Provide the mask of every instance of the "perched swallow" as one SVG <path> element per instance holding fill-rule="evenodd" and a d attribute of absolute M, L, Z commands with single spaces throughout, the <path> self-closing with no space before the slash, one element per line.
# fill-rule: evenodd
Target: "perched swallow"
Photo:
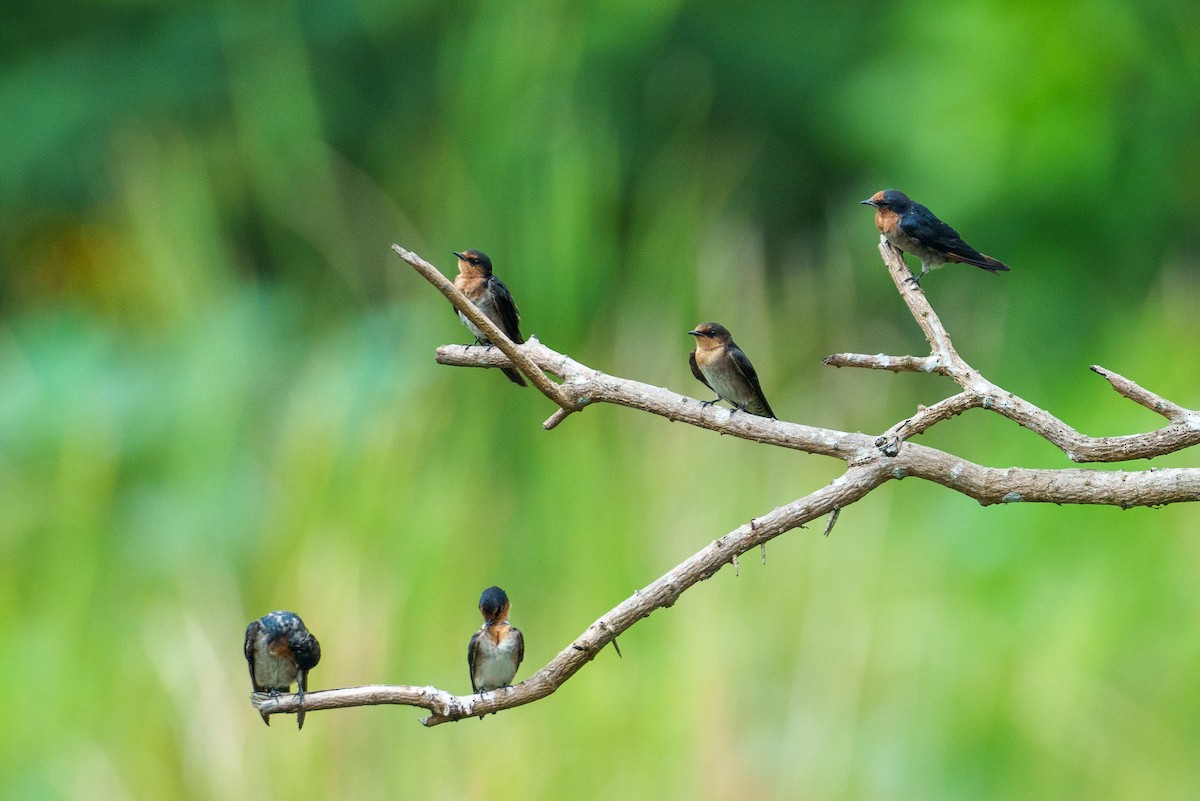
<path fill-rule="evenodd" d="M 511 294 L 505 284 L 492 273 L 492 265 L 488 256 L 477 249 L 452 253 L 458 260 L 459 273 L 453 280 L 454 285 L 461 291 L 515 344 L 525 343 L 519 328 L 520 316 Z M 476 338 L 476 344 L 492 344 L 472 322 L 460 312 L 456 312 L 460 319 Z M 503 373 L 513 382 L 521 386 L 526 386 L 526 382 L 519 371 L 514 368 L 502 368 Z"/>
<path fill-rule="evenodd" d="M 692 371 L 696 378 L 716 393 L 718 397 L 712 401 L 703 402 L 708 405 L 724 399 L 739 409 L 760 416 L 776 418 L 763 393 L 754 367 L 741 349 L 734 343 L 728 330 L 718 323 L 708 322 L 699 325 L 688 333 L 696 338 L 696 347 L 691 353 L 689 359 Z"/>
<path fill-rule="evenodd" d="M 878 192 L 860 204 L 873 206 L 876 210 L 875 223 L 878 229 L 890 243 L 905 253 L 910 253 L 921 260 L 921 274 L 911 279 L 919 286 L 919 281 L 928 271 L 939 268 L 947 263 L 963 263 L 975 265 L 993 273 L 1009 271 L 1009 267 L 997 260 L 981 253 L 963 241 L 955 230 L 932 213 L 927 207 L 910 199 L 900 191 L 891 189 Z"/>
<path fill-rule="evenodd" d="M 297 714 L 298 729 L 303 727 L 305 713 L 302 705 L 307 686 L 307 672 L 317 665 L 321 656 L 319 642 L 307 629 L 299 616 L 289 611 L 274 611 L 247 625 L 244 649 L 255 692 L 267 692 L 273 695 L 289 692 L 293 683 L 298 684 L 299 708 Z M 269 725 L 269 717 L 263 712 L 263 721 Z"/>
<path fill-rule="evenodd" d="M 481 693 L 510 685 L 523 658 L 524 649 L 523 634 L 509 623 L 508 616 L 511 604 L 505 592 L 496 585 L 483 591 L 478 604 L 485 624 L 470 639 L 468 650 L 468 662 L 473 692 Z"/>

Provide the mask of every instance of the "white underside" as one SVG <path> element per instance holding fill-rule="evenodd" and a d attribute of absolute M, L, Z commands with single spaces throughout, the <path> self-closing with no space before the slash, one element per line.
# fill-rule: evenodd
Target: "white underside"
<path fill-rule="evenodd" d="M 278 658 L 269 651 L 264 637 L 255 644 L 255 682 L 258 686 L 272 688 L 288 688 L 297 681 L 298 672 L 293 661 Z"/>
<path fill-rule="evenodd" d="M 712 389 L 722 398 L 732 403 L 736 403 L 735 399 L 738 394 L 738 388 L 734 383 L 726 378 L 726 374 L 715 370 L 711 371 L 705 369 L 701 367 L 701 371 Z"/>
<path fill-rule="evenodd" d="M 474 677 L 476 685 L 480 691 L 497 689 L 511 684 L 517 670 L 519 649 L 517 637 L 509 635 L 498 647 L 485 635 L 480 637 L 477 646 Z"/>

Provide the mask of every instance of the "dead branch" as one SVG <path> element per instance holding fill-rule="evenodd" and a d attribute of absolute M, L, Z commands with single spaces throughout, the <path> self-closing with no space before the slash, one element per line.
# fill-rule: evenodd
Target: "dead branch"
<path fill-rule="evenodd" d="M 868 466 L 852 468 L 831 483 L 813 493 L 743 525 L 716 540 L 600 617 L 552 660 L 531 677 L 510 688 L 474 695 L 456 696 L 436 688 L 401 685 L 379 685 L 309 692 L 302 699 L 305 711 L 380 704 L 399 704 L 428 709 L 432 714 L 421 721 L 430 726 L 523 705 L 552 694 L 615 638 L 657 609 L 670 607 L 690 586 L 707 579 L 748 550 L 779 535 L 858 500 L 890 477 L 879 463 Z M 252 694 L 251 701 L 263 714 L 294 713 L 298 708 L 296 695 Z"/>
<path fill-rule="evenodd" d="M 930 357 L 869 355 L 844 353 L 831 355 L 822 360 L 828 365 L 904 371 L 934 372 L 949 377 L 962 387 L 963 393 L 954 403 L 932 415 L 918 415 L 893 427 L 886 436 L 894 447 L 944 418 L 943 414 L 956 415 L 969 408 L 983 408 L 997 413 L 1036 433 L 1060 449 L 1074 462 L 1114 462 L 1161 456 L 1200 443 L 1200 414 L 1170 402 L 1117 374 L 1095 365 L 1090 369 L 1107 379 L 1119 394 L 1167 418 L 1171 424 L 1150 433 L 1111 437 L 1088 437 L 1069 426 L 1050 413 L 987 380 L 954 350 L 949 336 L 921 289 L 908 279 L 911 275 L 900 253 L 881 236 L 879 250 L 894 282 L 931 348 Z"/>
<path fill-rule="evenodd" d="M 1169 426 L 1143 434 L 1094 438 L 1079 433 L 1048 412 L 991 383 L 961 358 L 921 289 L 911 282 L 901 254 L 881 239 L 880 252 L 899 291 L 932 348 L 929 357 L 837 354 L 825 358 L 827 365 L 939 374 L 955 380 L 961 391 L 904 419 L 879 436 L 813 427 L 710 406 L 668 389 L 608 375 L 549 348 L 532 338 L 520 347 L 507 339 L 435 267 L 397 245 L 392 248 L 484 331 L 497 347 L 441 346 L 435 355 L 440 364 L 479 367 L 518 367 L 559 409 L 542 425 L 551 429 L 570 414 L 592 404 L 605 403 L 636 409 L 724 434 L 845 461 L 847 470 L 830 484 L 725 534 L 603 615 L 544 667 L 514 687 L 476 695 L 455 695 L 431 686 L 379 685 L 310 692 L 302 700 L 306 711 L 378 704 L 401 704 L 427 709 L 431 714 L 421 722 L 430 726 L 523 705 L 550 695 L 615 638 L 657 609 L 670 607 L 689 587 L 708 578 L 752 548 L 827 514 L 827 534 L 841 511 L 886 482 L 912 477 L 934 482 L 987 504 L 1003 503 L 1101 504 L 1125 508 L 1200 501 L 1200 468 L 1149 469 L 1129 472 L 1082 468 L 1044 469 L 986 467 L 906 440 L 970 409 L 986 409 L 1002 415 L 1057 445 L 1073 461 L 1117 461 L 1160 456 L 1200 442 L 1200 414 L 1166 400 L 1111 371 L 1092 366 L 1119 394 L 1169 419 Z M 251 702 L 264 714 L 296 712 L 297 696 L 254 694 Z"/>

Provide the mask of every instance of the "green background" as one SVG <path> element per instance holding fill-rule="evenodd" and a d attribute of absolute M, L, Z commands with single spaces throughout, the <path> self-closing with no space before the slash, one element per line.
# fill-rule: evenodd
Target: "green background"
<path fill-rule="evenodd" d="M 956 389 L 945 379 L 821 367 L 833 351 L 927 352 L 878 258 L 871 212 L 856 202 L 887 186 L 906 190 L 1014 270 L 1001 276 L 952 266 L 924 282 L 962 354 L 993 380 L 1094 436 L 1148 431 L 1164 423 L 1086 370 L 1097 362 L 1191 408 L 1200 405 L 1197 322 L 1200 179 L 1200 12 L 1194 2 L 912 2 L 857 4 L 674 2 L 314 2 L 15 4 L 0 32 L 0 656 L 0 795 L 16 799 L 576 798 L 857 799 L 1194 798 L 1200 796 L 1200 544 L 1196 506 L 1150 509 L 990 507 L 919 481 L 892 482 L 844 512 L 830 539 L 818 523 L 770 543 L 765 566 L 753 553 L 638 625 L 549 699 L 496 716 L 425 730 L 411 707 L 312 712 L 302 733 L 285 716 L 266 729 L 252 708 L 240 641 L 247 621 L 277 607 L 298 610 L 324 645 L 313 688 L 392 682 L 468 691 L 465 652 L 483 587 L 505 586 L 527 643 L 524 678 L 604 612 L 717 536 L 838 476 L 839 462 L 731 439 L 616 407 L 592 407 L 547 434 L 548 401 L 490 371 L 436 366 L 434 347 L 469 340 L 441 297 L 389 251 L 395 241 L 452 272 L 451 249 L 482 248 L 518 299 L 526 332 L 596 368 L 705 398 L 685 363 L 694 324 L 723 321 L 754 361 L 777 414 L 802 423 L 875 433 Z M 989 466 L 1069 466 L 1056 449 L 1000 418 L 972 411 L 921 438 Z M 1189 452 L 1153 464 L 1194 465 Z"/>

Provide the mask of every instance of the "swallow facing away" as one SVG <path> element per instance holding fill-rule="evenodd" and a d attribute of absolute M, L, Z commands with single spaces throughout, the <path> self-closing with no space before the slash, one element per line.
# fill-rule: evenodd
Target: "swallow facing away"
<path fill-rule="evenodd" d="M 478 250 L 467 250 L 463 252 L 452 252 L 458 259 L 459 274 L 453 280 L 454 285 L 461 291 L 515 344 L 525 343 L 519 328 L 520 316 L 511 294 L 505 284 L 492 273 L 492 265 L 488 256 Z M 460 319 L 476 338 L 476 344 L 492 344 L 470 320 L 460 312 L 456 312 Z M 526 386 L 526 381 L 516 368 L 500 368 L 511 381 L 520 386 Z"/>
<path fill-rule="evenodd" d="M 771 418 L 776 418 L 761 389 L 756 371 L 742 350 L 734 343 L 728 330 L 718 323 L 707 322 L 699 325 L 688 333 L 696 338 L 696 347 L 691 353 L 689 358 L 691 369 L 696 378 L 716 393 L 718 398 L 703 403 L 708 405 L 724 399 L 739 409 L 755 415 Z"/>
<path fill-rule="evenodd" d="M 468 662 L 473 692 L 481 693 L 510 685 L 523 658 L 524 648 L 523 634 L 509 623 L 508 616 L 511 604 L 504 590 L 495 585 L 483 591 L 479 603 L 479 609 L 483 617 L 484 624 L 470 639 L 468 650 Z"/>
<path fill-rule="evenodd" d="M 899 190 L 890 189 L 878 192 L 860 204 L 873 206 L 876 210 L 875 223 L 878 229 L 890 243 L 905 253 L 910 253 L 921 260 L 921 273 L 910 280 L 919 286 L 920 280 L 928 271 L 939 268 L 947 263 L 965 263 L 980 267 L 994 274 L 1011 269 L 996 259 L 981 253 L 963 241 L 957 232 L 923 205 L 910 199 Z"/>
<path fill-rule="evenodd" d="M 297 716 L 298 728 L 302 728 L 305 715 L 302 705 L 307 686 L 307 672 L 317 665 L 321 656 L 319 642 L 307 629 L 299 616 L 289 611 L 274 611 L 248 624 L 245 637 L 244 651 L 249 667 L 254 692 L 266 692 L 274 696 L 288 692 L 293 682 L 298 685 L 298 707 Z M 269 726 L 268 714 L 262 713 L 263 721 Z"/>

